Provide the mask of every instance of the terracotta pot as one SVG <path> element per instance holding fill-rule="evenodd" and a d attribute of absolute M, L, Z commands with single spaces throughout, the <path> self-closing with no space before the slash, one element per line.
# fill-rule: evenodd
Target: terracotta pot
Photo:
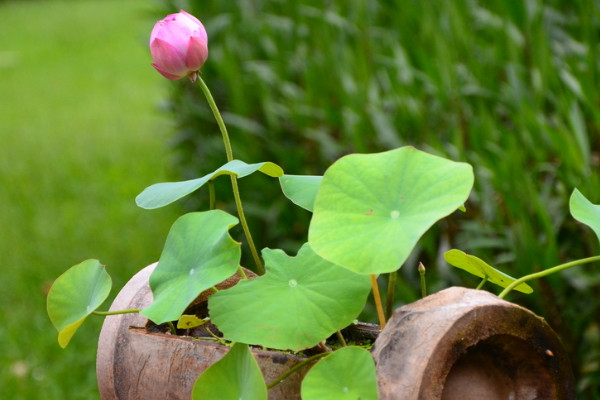
<path fill-rule="evenodd" d="M 146 333 L 145 326 L 148 320 L 140 314 L 125 314 L 106 317 L 99 339 L 96 368 L 100 395 L 103 400 L 128 400 L 149 399 L 174 400 L 189 399 L 195 381 L 202 372 L 225 355 L 230 348 L 216 343 L 160 333 Z M 156 264 L 153 264 L 140 271 L 124 287 L 112 304 L 111 310 L 118 310 L 144 308 L 152 303 L 152 294 L 148 285 L 148 279 Z M 268 351 L 252 350 L 267 383 L 272 382 L 304 359 L 293 355 Z M 295 373 L 269 391 L 269 400 L 299 399 L 301 381 L 308 369 L 307 367 Z"/>
<path fill-rule="evenodd" d="M 461 288 L 449 288 L 397 310 L 377 339 L 372 352 L 377 366 L 380 399 L 425 400 L 574 399 L 573 379 L 568 359 L 556 335 L 545 321 L 523 307 L 501 300 L 488 292 Z M 101 398 L 105 400 L 162 399 L 189 399 L 194 382 L 203 371 L 226 354 L 228 347 L 205 341 L 159 333 L 145 333 L 146 318 L 136 313 L 106 317 L 100 336 L 97 360 L 97 375 Z M 152 303 L 152 295 L 148 286 L 148 279 L 155 265 L 151 265 L 141 271 L 130 280 L 114 301 L 111 309 L 143 308 Z M 268 384 L 302 360 L 302 358 L 282 353 L 254 350 L 254 354 Z M 269 391 L 269 400 L 299 400 L 301 380 L 307 371 L 306 367 Z"/>
<path fill-rule="evenodd" d="M 545 399 L 574 399 L 574 383 L 569 361 L 557 336 L 544 320 L 523 307 L 504 301 L 486 291 L 453 287 L 397 309 L 376 341 L 372 353 L 376 363 L 380 396 L 382 400 L 400 399 L 405 400 L 476 400 L 515 399 L 522 400 Z"/>

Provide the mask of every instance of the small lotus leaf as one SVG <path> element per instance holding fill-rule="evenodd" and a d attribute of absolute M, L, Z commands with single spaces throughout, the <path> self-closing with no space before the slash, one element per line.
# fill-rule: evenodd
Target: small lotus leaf
<path fill-rule="evenodd" d="M 375 366 L 372 356 L 367 350 L 359 347 L 349 346 L 340 349 L 320 360 L 306 375 L 301 385 L 301 396 L 303 400 L 335 399 L 340 400 L 378 400 L 378 393 Z"/>
<path fill-rule="evenodd" d="M 600 240 L 600 205 L 596 205 L 590 202 L 578 189 L 575 188 L 570 198 L 570 203 L 569 203 L 571 215 L 580 222 L 590 227 L 596 234 Z"/>
<path fill-rule="evenodd" d="M 241 255 L 240 243 L 233 240 L 229 235 L 228 230 L 238 222 L 237 218 L 220 210 L 212 210 L 205 212 L 196 212 L 183 215 L 174 223 L 169 233 L 158 264 L 150 277 L 150 284 L 154 297 L 153 303 L 145 309 L 141 313 L 158 324 L 178 319 L 188 305 L 203 291 L 223 281 L 234 273 L 238 267 Z"/>
<path fill-rule="evenodd" d="M 516 279 L 504 273 L 489 265 L 479 258 L 475 256 L 467 254 L 457 249 L 453 249 L 446 252 L 444 255 L 445 260 L 451 265 L 464 270 L 477 277 L 484 278 L 488 281 L 504 288 L 506 287 L 516 280 Z M 525 283 L 522 283 L 515 287 L 515 290 L 528 294 L 533 292 L 533 289 Z"/>
<path fill-rule="evenodd" d="M 98 260 L 87 260 L 70 268 L 55 280 L 47 296 L 47 311 L 51 321 L 59 333 L 58 338 L 59 345 L 63 348 L 67 346 L 76 331 L 86 318 L 102 304 L 109 295 L 112 284 L 111 278 L 106 271 L 104 266 L 100 264 Z"/>
<path fill-rule="evenodd" d="M 363 274 L 375 274 L 391 272 L 401 267 L 424 232 L 434 223 L 463 205 L 470 193 L 474 180 L 472 168 L 469 164 L 451 161 L 419 151 L 411 147 L 405 147 L 377 154 L 354 154 L 343 157 L 334 163 L 325 173 L 315 201 L 313 216 L 309 229 L 309 243 L 317 254 L 334 263 Z"/>
<path fill-rule="evenodd" d="M 182 315 L 177 322 L 177 329 L 189 329 L 203 325 L 207 322 L 206 321 L 200 318 L 199 318 L 195 315 Z"/>
<path fill-rule="evenodd" d="M 368 276 L 360 275 L 331 263 L 317 256 L 311 248 L 305 244 L 295 257 L 290 257 L 281 250 L 264 249 L 262 253 L 266 267 L 266 273 L 258 278 L 239 282 L 236 286 L 216 293 L 209 298 L 209 307 L 211 319 L 229 340 L 260 345 L 277 349 L 299 350 L 313 346 L 351 323 L 358 315 L 364 306 L 370 287 L 370 280 Z"/>
<path fill-rule="evenodd" d="M 267 400 L 267 389 L 260 369 L 250 350 L 246 344 L 236 343 L 223 358 L 212 365 L 199 376 L 194 385 L 192 392 L 192 400 Z"/>
<path fill-rule="evenodd" d="M 314 203 L 320 184 L 322 180 L 322 176 L 298 175 L 283 175 L 279 179 L 282 190 L 285 196 L 297 205 L 309 211 L 313 212 Z"/>
<path fill-rule="evenodd" d="M 247 176 L 257 171 L 273 177 L 281 177 L 284 171 L 277 165 L 270 162 L 266 162 L 251 164 L 247 164 L 237 159 L 227 163 L 211 173 L 200 178 L 185 181 L 175 182 L 167 182 L 155 184 L 147 188 L 136 197 L 136 204 L 140 207 L 146 209 L 153 209 L 165 206 L 189 194 L 203 186 L 207 182 L 221 175 L 235 175 L 239 178 Z"/>

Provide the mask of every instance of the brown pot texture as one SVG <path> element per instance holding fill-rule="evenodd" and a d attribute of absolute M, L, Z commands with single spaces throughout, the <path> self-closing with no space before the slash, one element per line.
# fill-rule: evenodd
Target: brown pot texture
<path fill-rule="evenodd" d="M 380 400 L 495 400 L 574 399 L 574 381 L 568 358 L 557 336 L 544 320 L 521 306 L 502 300 L 486 291 L 453 287 L 397 309 L 376 341 L 372 351 L 376 363 Z"/>
<path fill-rule="evenodd" d="M 417 400 L 574 399 L 574 384 L 569 362 L 557 336 L 545 322 L 527 309 L 500 299 L 488 292 L 455 287 L 444 290 L 416 302 L 397 309 L 376 341 L 372 353 L 376 363 L 380 400 Z M 146 318 L 137 313 L 106 317 L 100 336 L 97 360 L 97 377 L 102 400 L 165 399 L 189 399 L 194 382 L 203 371 L 226 354 L 229 348 L 215 343 L 159 333 L 145 333 Z M 148 286 L 148 280 L 155 263 L 136 274 L 126 285 L 114 301 L 111 310 L 143 308 L 152 303 L 152 294 Z M 252 350 L 268 384 L 303 360 L 297 356 L 275 352 Z M 269 391 L 269 400 L 287 400 L 300 399 L 300 383 L 309 368 L 303 368 Z"/>
<path fill-rule="evenodd" d="M 137 400 L 141 399 L 174 400 L 190 399 L 193 386 L 198 376 L 211 365 L 222 358 L 230 348 L 216 343 L 160 333 L 147 333 L 145 327 L 148 319 L 139 314 L 123 314 L 106 317 L 100 334 L 96 366 L 99 390 L 102 400 Z M 152 264 L 139 272 L 128 282 L 117 296 L 111 306 L 111 310 L 141 309 L 151 304 L 153 298 L 148 283 L 150 275 L 157 264 Z M 270 383 L 304 359 L 300 357 L 277 352 L 252 350 L 266 381 Z M 269 390 L 269 400 L 300 399 L 300 383 L 309 368 L 307 367 L 295 373 L 273 388 Z"/>

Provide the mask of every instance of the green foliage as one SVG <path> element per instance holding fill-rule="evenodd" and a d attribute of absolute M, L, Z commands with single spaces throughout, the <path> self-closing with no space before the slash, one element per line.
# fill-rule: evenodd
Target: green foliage
<path fill-rule="evenodd" d="M 302 383 L 301 394 L 303 400 L 335 399 L 340 400 L 378 400 L 377 382 L 374 362 L 369 351 L 362 348 L 350 346 L 344 347 L 321 359 L 307 374 Z"/>
<path fill-rule="evenodd" d="M 333 264 L 319 257 L 308 245 L 304 245 L 295 257 L 290 257 L 280 250 L 264 249 L 262 254 L 266 265 L 266 273 L 258 278 L 239 282 L 235 287 L 213 294 L 209 299 L 209 307 L 212 320 L 225 335 L 226 339 L 279 349 L 300 350 L 314 346 L 348 325 L 356 318 L 364 306 L 370 289 L 370 279 Z"/>
<path fill-rule="evenodd" d="M 227 163 L 213 172 L 202 177 L 191 180 L 180 182 L 169 182 L 154 184 L 147 188 L 135 198 L 138 206 L 147 209 L 159 208 L 169 204 L 195 191 L 211 180 L 223 175 L 234 175 L 240 178 L 247 176 L 257 171 L 273 177 L 281 177 L 283 174 L 283 170 L 275 164 L 269 162 L 255 163 L 250 165 L 238 160 L 234 160 Z"/>
<path fill-rule="evenodd" d="M 109 295 L 112 284 L 111 279 L 104 267 L 96 260 L 88 260 L 72 267 L 56 279 L 49 291 L 47 299 L 47 312 L 53 324 L 59 333 L 58 338 L 59 345 L 63 348 L 67 346 L 74 334 L 88 316 L 100 306 Z"/>
<path fill-rule="evenodd" d="M 322 257 L 356 272 L 364 274 L 377 274 L 395 271 L 402 266 L 420 238 L 434 223 L 454 211 L 466 201 L 473 184 L 473 174 L 471 165 L 454 162 L 419 151 L 411 147 L 405 147 L 377 154 L 356 154 L 345 156 L 334 163 L 325 173 L 315 201 L 315 207 L 309 230 L 309 244 Z"/>
<path fill-rule="evenodd" d="M 222 359 L 209 367 L 197 380 L 193 387 L 192 396 L 192 400 L 267 400 L 267 389 L 261 372 L 248 346 L 237 342 Z"/>
<path fill-rule="evenodd" d="M 297 205 L 307 210 L 312 212 L 314 207 L 314 202 L 322 180 L 322 176 L 290 175 L 285 175 L 280 178 L 280 184 L 283 192 L 287 198 Z"/>
<path fill-rule="evenodd" d="M 113 295 L 136 271 L 157 260 L 169 228 L 180 211 L 176 206 L 151 212 L 136 208 L 133 198 L 148 184 L 169 179 L 167 140 L 172 123 L 157 108 L 167 85 L 156 78 L 147 49 L 148 30 L 154 22 L 153 4 L 145 0 L 27 1 L 15 0 L 0 3 L 3 31 L 0 35 L 0 226 L 0 252 L 2 259 L 2 280 L 0 284 L 0 297 L 5 306 L 0 309 L 0 398 L 25 400 L 99 399 L 95 371 L 95 357 L 102 318 L 90 316 L 75 334 L 65 351 L 57 345 L 55 330 L 46 312 L 46 296 L 52 281 L 70 266 L 89 258 L 97 258 L 107 266 L 113 280 Z"/>
<path fill-rule="evenodd" d="M 220 210 L 190 213 L 183 215 L 173 225 L 168 236 L 158 264 L 150 277 L 150 285 L 154 298 L 153 303 L 140 312 L 157 324 L 177 320 L 189 304 L 203 291 L 212 287 L 233 275 L 238 267 L 241 253 L 239 242 L 235 242 L 228 234 L 229 229 L 239 222 L 236 218 Z"/>
<path fill-rule="evenodd" d="M 516 280 L 515 279 L 494 268 L 479 258 L 475 256 L 467 254 L 459 250 L 453 249 L 444 253 L 444 258 L 450 265 L 464 270 L 474 275 L 484 279 L 501 287 L 505 288 Z M 523 283 L 513 288 L 516 290 L 528 294 L 533 292 L 533 289 L 528 285 Z"/>
<path fill-rule="evenodd" d="M 600 119 L 598 11 L 596 2 L 563 0 L 515 2 L 501 0 L 424 2 L 400 0 L 356 1 L 335 0 L 326 2 L 303 0 L 288 2 L 252 0 L 213 2 L 179 0 L 169 11 L 184 8 L 204 20 L 209 36 L 210 56 L 202 71 L 223 111 L 238 157 L 247 161 L 267 159 L 283 164 L 289 173 L 320 175 L 331 162 L 348 153 L 381 151 L 408 144 L 475 165 L 475 185 L 465 215 L 452 216 L 424 237 L 402 272 L 405 283 L 418 293 L 417 261 L 423 261 L 430 271 L 428 278 L 431 289 L 462 283 L 458 277 L 447 272 L 444 263 L 437 263 L 440 244 L 472 251 L 516 277 L 574 258 L 599 253 L 597 238 L 583 235 L 581 228 L 568 217 L 568 197 L 573 186 L 595 198 L 600 198 L 600 177 L 598 173 L 598 123 Z M 583 372 L 579 361 L 593 344 L 583 333 L 594 329 L 593 317 L 600 309 L 600 300 L 595 297 L 600 281 L 588 268 L 534 282 L 536 295 L 518 300 L 547 319 L 557 331 L 571 354 L 578 377 L 598 373 L 598 367 Z M 210 112 L 193 88 L 183 83 L 173 95 L 171 106 L 178 124 L 177 142 L 182 176 L 198 176 L 198 169 L 222 164 L 221 147 Z M 281 202 L 265 209 L 256 195 L 246 195 L 247 209 L 254 210 L 250 225 L 261 230 L 259 245 L 273 244 L 293 221 L 298 241 L 308 230 L 308 215 Z M 600 379 L 586 379 L 579 396 L 595 394 L 600 386 Z M 275 188 L 261 192 L 260 198 L 279 196 Z M 406 295 L 399 296 L 398 303 L 410 300 L 410 289 L 402 287 Z M 296 243 L 284 240 L 279 247 L 291 249 Z"/>
<path fill-rule="evenodd" d="M 593 204 L 575 188 L 570 198 L 569 208 L 573 217 L 580 222 L 587 225 L 595 232 L 596 236 L 600 239 L 600 205 Z"/>

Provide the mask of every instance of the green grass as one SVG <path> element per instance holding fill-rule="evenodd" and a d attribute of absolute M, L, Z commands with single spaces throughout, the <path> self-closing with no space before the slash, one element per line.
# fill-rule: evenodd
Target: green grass
<path fill-rule="evenodd" d="M 474 166 L 477 181 L 465 215 L 457 213 L 436 226 L 424 239 L 400 272 L 398 304 L 413 300 L 419 291 L 417 265 L 420 260 L 427 266 L 431 292 L 452 284 L 477 285 L 438 260 L 448 245 L 478 256 L 513 276 L 520 276 L 576 258 L 599 253 L 598 240 L 591 231 L 574 222 L 568 211 L 568 198 L 575 186 L 595 203 L 600 203 L 600 54 L 599 49 L 600 3 L 586 0 L 513 1 L 497 0 L 459 0 L 437 1 L 398 0 L 350 1 L 345 0 L 251 1 L 212 2 L 189 0 L 189 9 L 204 22 L 208 31 L 210 54 L 202 75 L 213 91 L 228 124 L 236 157 L 247 162 L 272 161 L 281 165 L 288 174 L 319 174 L 334 160 L 347 153 L 380 151 L 403 145 L 412 145 Z M 510 298 L 542 315 L 559 334 L 572 357 L 580 398 L 593 398 L 600 389 L 600 351 L 600 325 L 595 317 L 600 311 L 600 265 L 591 265 L 532 283 L 536 293 L 528 296 L 511 294 Z M 307 215 L 297 210 L 292 223 L 290 205 L 281 199 L 277 186 L 250 178 L 239 183 L 259 246 L 294 248 L 306 237 Z M 200 176 L 224 163 L 219 141 L 212 133 L 217 129 L 207 107 L 182 108 L 191 101 L 204 104 L 187 84 L 172 98 L 179 126 L 179 150 L 190 155 L 179 166 L 188 177 Z M 290 228 L 297 243 L 280 240 Z M 259 192 L 252 185 L 262 185 Z"/>
<path fill-rule="evenodd" d="M 106 265 L 114 280 L 114 293 L 136 270 L 158 259 L 169 227 L 179 212 L 174 208 L 149 212 L 136 208 L 133 197 L 148 185 L 166 178 L 168 161 L 165 145 L 172 125 L 157 108 L 167 84 L 151 67 L 147 39 L 154 22 L 151 5 L 146 1 L 87 1 L 24 1 L 0 3 L 3 27 L 0 36 L 0 260 L 2 275 L 0 282 L 0 371 L 0 386 L 3 398 L 22 399 L 90 399 L 98 397 L 95 380 L 95 351 L 101 320 L 93 320 L 79 332 L 66 350 L 58 348 L 56 332 L 45 313 L 45 294 L 51 281 L 72 265 L 89 258 L 97 258 Z"/>

